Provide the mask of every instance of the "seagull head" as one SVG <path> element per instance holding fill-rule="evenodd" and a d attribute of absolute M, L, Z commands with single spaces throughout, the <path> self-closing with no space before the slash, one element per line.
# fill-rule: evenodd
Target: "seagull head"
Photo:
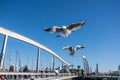
<path fill-rule="evenodd" d="M 62 26 L 62 29 L 66 29 L 66 26 Z"/>

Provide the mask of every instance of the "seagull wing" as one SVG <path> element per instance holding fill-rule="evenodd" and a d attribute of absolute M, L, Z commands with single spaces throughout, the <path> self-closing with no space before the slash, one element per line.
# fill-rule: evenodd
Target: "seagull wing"
<path fill-rule="evenodd" d="M 79 49 L 86 48 L 84 46 L 78 45 L 77 45 L 75 50 L 77 51 Z"/>
<path fill-rule="evenodd" d="M 58 32 L 62 31 L 61 30 L 61 28 L 56 26 L 52 28 L 45 28 L 44 30 L 47 32 L 53 33 Z"/>
<path fill-rule="evenodd" d="M 72 31 L 79 29 L 85 24 L 85 21 L 82 21 L 82 22 L 74 24 L 69 25 L 67 28 L 68 29 Z"/>
<path fill-rule="evenodd" d="M 61 48 L 64 50 L 70 50 L 71 46 L 67 46 L 65 47 Z"/>

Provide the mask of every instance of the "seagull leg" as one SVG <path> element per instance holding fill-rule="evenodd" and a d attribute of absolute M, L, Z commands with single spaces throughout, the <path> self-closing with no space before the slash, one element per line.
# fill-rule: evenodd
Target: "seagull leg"
<path fill-rule="evenodd" d="M 57 35 L 56 37 L 61 37 L 61 35 Z"/>

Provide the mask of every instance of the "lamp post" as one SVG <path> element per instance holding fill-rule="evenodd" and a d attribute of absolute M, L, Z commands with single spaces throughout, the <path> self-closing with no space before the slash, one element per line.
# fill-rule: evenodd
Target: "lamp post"
<path fill-rule="evenodd" d="M 77 66 L 78 70 L 78 76 L 80 76 L 80 65 Z"/>

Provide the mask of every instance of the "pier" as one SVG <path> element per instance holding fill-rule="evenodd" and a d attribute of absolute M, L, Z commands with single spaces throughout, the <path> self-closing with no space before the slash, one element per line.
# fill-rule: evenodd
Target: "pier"
<path fill-rule="evenodd" d="M 80 76 L 73 74 L 69 75 L 68 73 L 59 73 L 59 75 L 57 75 L 54 73 L 38 73 L 34 72 L 36 73 L 30 72 L 25 72 L 27 73 L 21 72 L 0 72 L 0 76 L 2 73 L 2 78 L 0 79 L 7 80 L 120 80 L 120 76 L 105 76 L 97 75 L 85 76 L 81 76 L 80 74 Z"/>
<path fill-rule="evenodd" d="M 21 72 L 0 72 L 0 75 L 3 77 L 0 79 L 5 79 L 10 80 L 8 79 L 17 80 L 40 80 L 38 79 L 43 80 L 55 80 L 59 79 L 57 80 L 61 79 L 65 80 L 63 79 L 71 79 L 75 77 L 78 77 L 73 74 L 69 75 L 68 73 L 59 73 L 59 75 L 56 75 L 54 72 L 50 73 L 39 73 L 33 72 L 35 73 L 31 72 L 25 72 L 27 73 Z"/>
<path fill-rule="evenodd" d="M 98 75 L 89 75 L 89 76 L 81 74 L 80 71 L 80 66 L 78 67 L 79 68 L 74 70 L 69 68 L 73 66 L 73 65 L 69 63 L 59 56 L 58 54 L 47 47 L 31 39 L 17 33 L 4 28 L 0 27 L 0 34 L 4 36 L 3 44 L 2 47 L 0 57 L 0 79 L 3 80 L 120 80 L 119 76 L 103 76 L 96 74 Z M 36 64 L 36 70 L 29 70 L 28 72 L 27 68 L 25 71 L 21 70 L 17 71 L 13 69 L 11 69 L 4 71 L 3 68 L 4 58 L 6 53 L 6 49 L 7 43 L 9 37 L 14 38 L 17 40 L 19 40 L 23 42 L 27 43 L 33 46 L 37 47 L 37 53 L 36 57 L 37 55 Z M 45 69 L 44 70 L 40 70 L 40 51 L 43 50 L 47 52 L 53 56 L 53 62 L 52 60 L 53 65 L 53 69 L 49 70 Z M 58 68 L 55 68 L 55 57 L 59 59 L 61 61 L 62 65 L 62 66 Z M 90 71 L 87 69 L 88 65 L 88 63 L 86 58 L 84 55 L 83 59 L 85 68 L 86 68 L 86 72 Z M 14 66 L 11 66 L 11 68 L 13 67 L 14 69 Z M 63 65 L 64 63 L 65 65 L 64 67 Z"/>

